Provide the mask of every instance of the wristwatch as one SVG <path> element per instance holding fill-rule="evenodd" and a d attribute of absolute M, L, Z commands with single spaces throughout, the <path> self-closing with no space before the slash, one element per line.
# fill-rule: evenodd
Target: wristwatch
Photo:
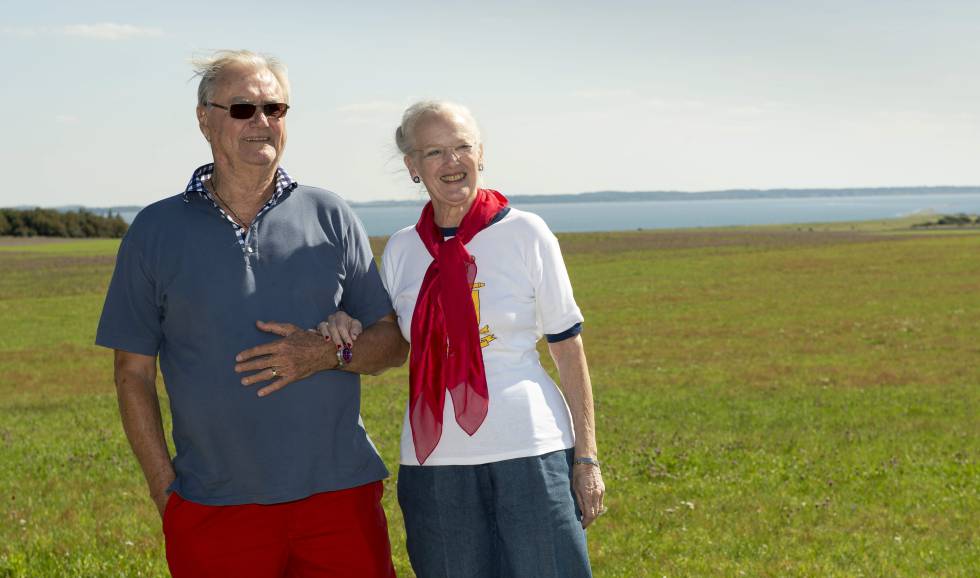
<path fill-rule="evenodd" d="M 601 468 L 601 463 L 597 459 L 590 457 L 578 457 L 573 460 L 573 464 L 585 464 L 593 466 L 597 468 Z"/>
<path fill-rule="evenodd" d="M 345 346 L 337 349 L 336 354 L 337 359 L 338 363 L 336 367 L 341 368 L 348 364 L 352 361 L 353 356 L 351 348 Z"/>

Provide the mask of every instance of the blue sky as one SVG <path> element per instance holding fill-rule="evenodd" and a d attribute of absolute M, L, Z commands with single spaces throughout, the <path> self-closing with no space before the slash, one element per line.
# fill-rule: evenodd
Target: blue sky
<path fill-rule="evenodd" d="M 288 64 L 293 89 L 284 166 L 301 182 L 329 188 L 354 201 L 420 198 L 420 189 L 409 181 L 391 138 L 404 107 L 420 98 L 446 97 L 469 105 L 482 125 L 486 149 L 486 184 L 509 194 L 548 194 L 606 190 L 696 190 L 747 188 L 980 184 L 976 168 L 980 145 L 980 1 L 769 0 L 442 2 L 65 2 L 4 0 L 0 32 L 7 138 L 0 140 L 0 164 L 7 181 L 0 189 L 0 205 L 140 205 L 179 192 L 195 167 L 210 159 L 194 120 L 195 87 L 188 59 L 217 48 L 246 48 L 275 54 Z"/>

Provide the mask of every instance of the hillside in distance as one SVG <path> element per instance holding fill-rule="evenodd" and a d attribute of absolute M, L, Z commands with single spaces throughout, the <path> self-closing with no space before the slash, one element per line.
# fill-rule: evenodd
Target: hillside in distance
<path fill-rule="evenodd" d="M 515 195 L 510 198 L 516 202 L 533 203 L 568 202 L 643 201 L 677 201 L 797 198 L 852 197 L 881 196 L 901 196 L 941 194 L 980 194 L 980 186 L 934 186 L 930 187 L 890 187 L 825 189 L 821 188 L 809 189 L 736 189 L 696 192 L 668 191 L 601 191 L 567 195 Z"/>
<path fill-rule="evenodd" d="M 969 194 L 980 194 L 980 186 L 911 186 L 899 187 L 784 189 L 732 189 L 695 192 L 673 191 L 599 191 L 574 194 L 518 194 L 508 195 L 509 200 L 516 204 L 526 204 L 604 202 L 677 201 L 696 201 L 844 197 L 905 196 Z M 60 211 L 72 211 L 85 210 L 100 215 L 119 213 L 136 213 L 141 206 L 87 207 L 80 205 L 54 207 Z M 388 200 L 361 202 L 349 201 L 352 207 L 385 207 L 422 205 L 427 199 L 420 194 L 418 198 L 409 200 Z M 36 207 L 31 205 L 21 205 L 13 208 L 24 210 Z"/>

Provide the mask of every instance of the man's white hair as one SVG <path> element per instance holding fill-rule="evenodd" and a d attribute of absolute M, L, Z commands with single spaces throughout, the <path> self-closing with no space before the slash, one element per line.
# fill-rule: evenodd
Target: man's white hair
<path fill-rule="evenodd" d="M 287 70 L 284 64 L 275 57 L 252 52 L 247 50 L 219 50 L 206 57 L 192 59 L 192 63 L 196 76 L 201 77 L 198 89 L 198 106 L 206 106 L 213 96 L 214 86 L 225 70 L 231 66 L 244 65 L 259 70 L 266 69 L 273 73 L 282 89 L 285 102 L 289 102 L 289 86 Z"/>

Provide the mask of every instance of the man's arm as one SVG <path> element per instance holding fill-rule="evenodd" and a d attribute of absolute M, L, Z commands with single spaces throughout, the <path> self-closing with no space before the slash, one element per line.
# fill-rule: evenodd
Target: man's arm
<path fill-rule="evenodd" d="M 165 440 L 160 407 L 155 385 L 156 375 L 156 357 L 115 350 L 114 372 L 118 403 L 125 433 L 132 449 L 142 469 L 149 488 L 150 496 L 162 517 L 168 496 L 166 490 L 176 477 Z"/>
<path fill-rule="evenodd" d="M 265 396 L 295 381 L 306 378 L 316 372 L 338 368 L 337 345 L 319 334 L 301 329 L 292 324 L 258 321 L 257 326 L 260 330 L 283 336 L 279 340 L 243 351 L 236 356 L 235 372 L 242 373 L 255 372 L 242 378 L 242 384 L 247 386 L 266 381 L 273 382 L 258 391 L 258 396 Z M 340 369 L 350 372 L 364 374 L 378 374 L 386 369 L 404 364 L 409 347 L 402 336 L 393 314 L 389 314 L 362 331 L 351 348 L 353 355 L 352 361 Z"/>

